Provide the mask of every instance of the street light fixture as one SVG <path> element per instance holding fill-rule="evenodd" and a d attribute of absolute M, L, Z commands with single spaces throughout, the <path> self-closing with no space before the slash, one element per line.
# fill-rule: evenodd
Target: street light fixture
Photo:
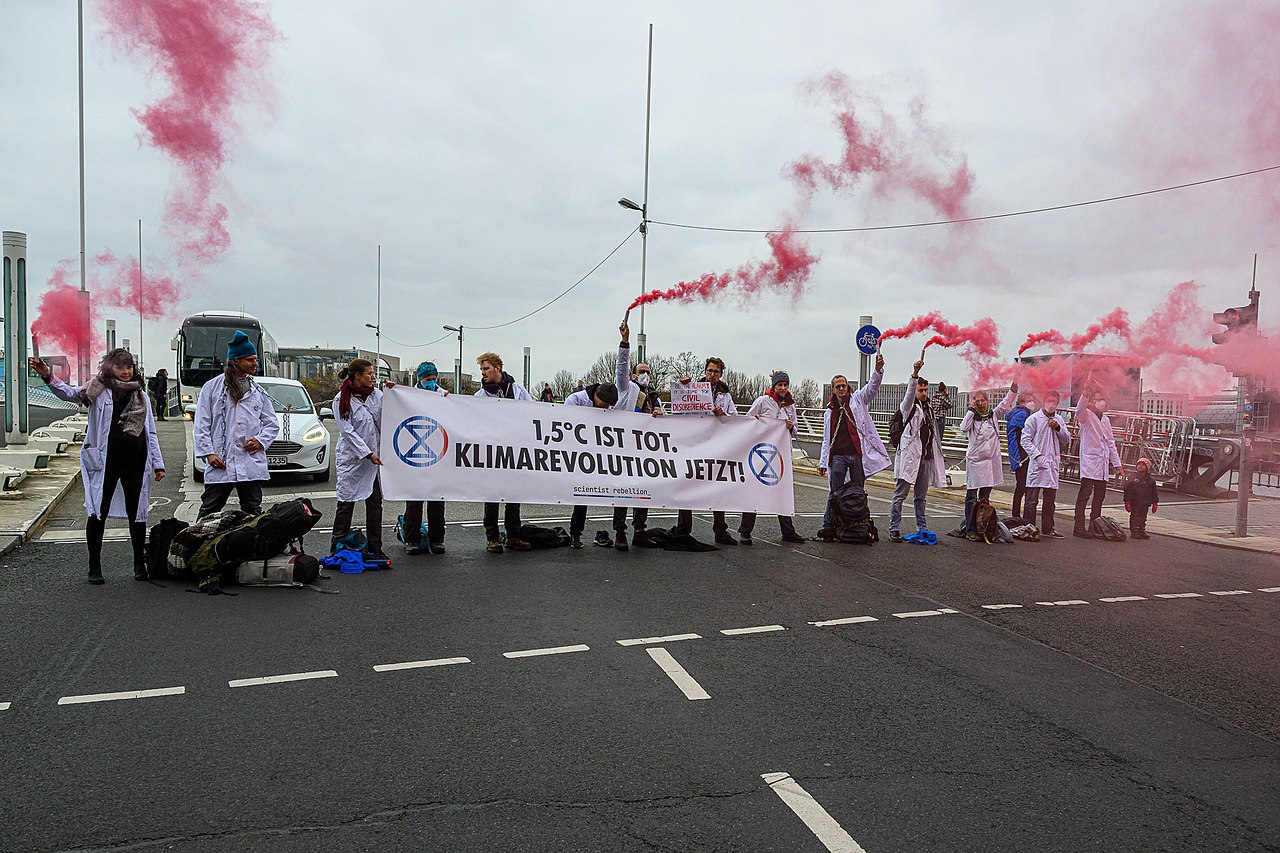
<path fill-rule="evenodd" d="M 381 349 L 380 340 L 381 336 L 380 325 L 367 323 L 364 326 L 374 330 L 378 344 L 377 345 L 377 353 L 375 357 L 375 377 L 381 379 L 381 367 L 379 362 L 381 361 Z"/>
<path fill-rule="evenodd" d="M 460 325 L 456 327 L 447 325 L 441 327 L 447 331 L 456 332 L 458 336 L 459 348 L 459 354 L 455 363 L 454 382 L 454 393 L 461 393 L 461 383 L 463 348 L 463 327 Z"/>

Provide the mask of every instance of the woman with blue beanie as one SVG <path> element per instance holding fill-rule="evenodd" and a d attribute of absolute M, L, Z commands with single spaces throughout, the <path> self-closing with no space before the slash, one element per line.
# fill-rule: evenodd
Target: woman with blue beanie
<path fill-rule="evenodd" d="M 424 501 L 408 501 L 405 506 L 403 530 L 404 530 L 406 553 L 411 556 L 421 553 L 421 539 L 417 532 L 421 529 Z M 444 540 L 445 524 L 444 501 L 426 501 L 429 553 L 441 554 L 445 552 Z M 438 385 L 438 371 L 434 363 L 428 361 L 420 364 L 416 371 L 416 387 L 422 391 L 446 397 L 450 393 Z"/>

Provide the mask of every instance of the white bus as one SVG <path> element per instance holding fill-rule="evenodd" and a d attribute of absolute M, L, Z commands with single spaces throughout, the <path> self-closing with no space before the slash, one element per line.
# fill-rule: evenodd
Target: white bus
<path fill-rule="evenodd" d="M 245 332 L 256 347 L 259 355 L 258 376 L 274 377 L 281 375 L 277 343 L 257 318 L 239 311 L 204 311 L 186 317 L 171 342 L 171 347 L 176 353 L 176 378 L 178 383 L 180 407 L 194 403 L 203 384 L 224 372 L 229 341 L 237 330 Z"/>

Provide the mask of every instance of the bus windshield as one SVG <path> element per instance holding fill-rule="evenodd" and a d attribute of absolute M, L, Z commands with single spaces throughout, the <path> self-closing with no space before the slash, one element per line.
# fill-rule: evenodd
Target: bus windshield
<path fill-rule="evenodd" d="M 305 389 L 299 386 L 262 382 L 258 382 L 259 386 L 272 400 L 273 408 L 276 413 L 283 413 L 287 411 L 293 413 L 311 413 L 313 409 L 311 401 Z"/>
<path fill-rule="evenodd" d="M 229 341 L 238 329 L 234 327 L 204 326 L 188 326 L 182 330 L 183 344 L 180 367 L 182 384 L 199 388 L 207 381 L 223 373 Z M 261 338 L 257 330 L 250 330 L 249 334 L 256 347 L 261 351 Z"/>

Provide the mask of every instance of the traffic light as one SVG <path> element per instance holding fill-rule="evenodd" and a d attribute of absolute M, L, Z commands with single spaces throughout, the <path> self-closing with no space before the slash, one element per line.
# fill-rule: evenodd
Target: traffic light
<path fill-rule="evenodd" d="M 1229 341 L 1237 334 L 1243 331 L 1251 334 L 1256 332 L 1258 308 L 1256 297 L 1252 297 L 1250 305 L 1239 307 L 1229 308 L 1222 312 L 1218 312 L 1213 315 L 1214 322 L 1225 326 L 1227 330 L 1212 335 L 1212 341 L 1216 344 L 1223 344 Z"/>

